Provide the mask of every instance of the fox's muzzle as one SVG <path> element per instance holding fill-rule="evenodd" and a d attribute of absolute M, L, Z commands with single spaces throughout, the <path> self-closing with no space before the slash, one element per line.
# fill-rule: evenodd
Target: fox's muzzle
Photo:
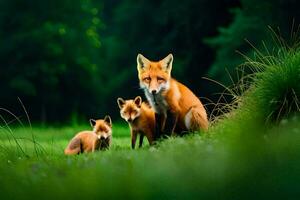
<path fill-rule="evenodd" d="M 156 95 L 157 94 L 157 90 L 152 90 L 151 93 L 152 95 Z"/>
<path fill-rule="evenodd" d="M 105 140 L 106 138 L 104 136 L 100 136 L 99 140 L 100 139 L 101 140 Z"/>
<path fill-rule="evenodd" d="M 108 134 L 104 134 L 102 135 L 98 135 L 98 139 L 103 140 L 107 139 L 109 136 Z"/>

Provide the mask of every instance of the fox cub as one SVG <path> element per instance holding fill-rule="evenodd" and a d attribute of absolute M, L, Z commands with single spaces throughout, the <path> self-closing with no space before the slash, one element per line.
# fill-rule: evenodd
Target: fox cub
<path fill-rule="evenodd" d="M 117 101 L 118 104 L 120 109 L 120 114 L 122 118 L 126 120 L 129 124 L 131 132 L 131 146 L 133 150 L 135 147 L 137 135 L 140 134 L 139 147 L 142 147 L 144 135 L 148 140 L 149 144 L 152 145 L 154 141 L 155 119 L 155 115 L 153 110 L 144 102 L 142 102 L 142 98 L 138 95 L 135 99 L 131 100 L 125 100 L 121 98 L 118 98 Z"/>
<path fill-rule="evenodd" d="M 160 137 L 162 133 L 167 134 L 172 134 L 176 131 L 178 133 L 183 133 L 187 131 L 196 131 L 200 129 L 204 130 L 208 130 L 208 123 L 207 114 L 205 109 L 201 102 L 191 90 L 181 83 L 171 77 L 171 73 L 173 60 L 173 55 L 171 54 L 159 61 L 155 62 L 149 60 L 139 53 L 137 59 L 137 64 L 138 76 L 140 83 L 140 87 L 144 89 L 145 95 L 155 111 L 157 125 L 156 126 L 156 137 Z"/>
<path fill-rule="evenodd" d="M 93 152 L 96 150 L 104 150 L 109 148 L 111 144 L 112 136 L 112 122 L 110 116 L 106 115 L 104 119 L 97 119 L 99 120 L 90 119 L 90 123 L 93 128 L 93 131 L 83 131 L 76 134 L 74 138 L 72 138 L 65 150 L 64 153 L 67 155 L 71 155 L 78 154 L 86 152 Z"/>

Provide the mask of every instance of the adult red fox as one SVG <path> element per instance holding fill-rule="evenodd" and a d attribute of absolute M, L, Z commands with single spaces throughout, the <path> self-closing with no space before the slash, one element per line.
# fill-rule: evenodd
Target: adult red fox
<path fill-rule="evenodd" d="M 118 104 L 120 109 L 120 114 L 122 118 L 126 120 L 129 124 L 131 132 L 131 141 L 132 149 L 136 148 L 135 147 L 136 139 L 138 134 L 140 134 L 139 147 L 142 147 L 144 135 L 148 140 L 149 144 L 152 145 L 154 141 L 155 121 L 155 115 L 153 110 L 144 102 L 142 102 L 142 97 L 138 96 L 133 100 L 125 100 L 121 98 L 118 98 L 117 101 Z"/>
<path fill-rule="evenodd" d="M 208 130 L 208 121 L 206 111 L 200 100 L 195 95 L 192 91 L 182 84 L 171 77 L 171 73 L 173 60 L 173 55 L 171 54 L 159 61 L 155 62 L 149 60 L 139 53 L 137 59 L 137 65 L 138 75 L 140 83 L 140 87 L 144 89 L 145 95 L 155 111 L 155 115 L 157 124 L 156 129 L 156 137 L 161 136 L 161 131 L 165 134 L 183 133 L 187 131 Z"/>
<path fill-rule="evenodd" d="M 95 119 L 90 119 L 90 123 L 93 128 L 93 131 L 83 131 L 76 134 L 74 138 L 72 138 L 65 150 L 64 153 L 67 155 L 71 155 L 78 154 L 86 152 L 93 152 L 96 150 L 103 150 L 108 149 L 111 144 L 112 136 L 112 122 L 110 116 L 106 115 L 104 119 L 94 120 Z"/>

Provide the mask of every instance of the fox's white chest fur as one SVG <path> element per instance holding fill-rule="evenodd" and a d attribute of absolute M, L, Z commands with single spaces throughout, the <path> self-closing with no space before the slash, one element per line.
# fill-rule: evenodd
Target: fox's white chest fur
<path fill-rule="evenodd" d="M 161 114 L 167 115 L 166 114 L 169 107 L 168 103 L 167 102 L 163 96 L 162 96 L 161 92 L 155 95 L 151 94 L 146 88 L 145 91 L 145 95 L 151 106 L 155 111 L 156 113 Z"/>

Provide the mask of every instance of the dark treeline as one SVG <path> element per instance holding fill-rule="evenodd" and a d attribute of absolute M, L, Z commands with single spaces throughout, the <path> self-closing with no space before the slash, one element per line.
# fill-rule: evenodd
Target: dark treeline
<path fill-rule="evenodd" d="M 9 109 L 18 115 L 25 115 L 17 98 L 21 99 L 26 107 L 32 120 L 46 122 L 65 122 L 71 119 L 84 119 L 88 117 L 101 117 L 108 113 L 116 117 L 118 113 L 116 98 L 120 96 L 128 98 L 144 94 L 139 89 L 136 68 L 136 54 L 141 53 L 150 59 L 157 60 L 172 52 L 174 56 L 173 76 L 190 87 L 197 95 L 214 99 L 213 93 L 221 91 L 221 87 L 201 78 L 208 77 L 226 84 L 230 84 L 230 79 L 226 71 L 232 72 L 244 59 L 236 53 L 236 49 L 250 56 L 253 48 L 245 42 L 245 38 L 259 48 L 262 40 L 268 41 L 270 36 L 267 26 L 279 27 L 283 36 L 291 31 L 293 19 L 297 25 L 300 15 L 299 8 L 300 2 L 293 0 L 225 0 L 221 1 L 201 0 L 188 0 L 184 1 L 174 0 L 137 1 L 129 0 L 105 0 L 101 1 L 85 0 L 76 1 L 68 0 L 61 1 L 55 0 L 48 1 L 20 0 L 1 0 L 0 5 L 0 87 L 2 92 L 0 98 L 1 107 Z"/>

